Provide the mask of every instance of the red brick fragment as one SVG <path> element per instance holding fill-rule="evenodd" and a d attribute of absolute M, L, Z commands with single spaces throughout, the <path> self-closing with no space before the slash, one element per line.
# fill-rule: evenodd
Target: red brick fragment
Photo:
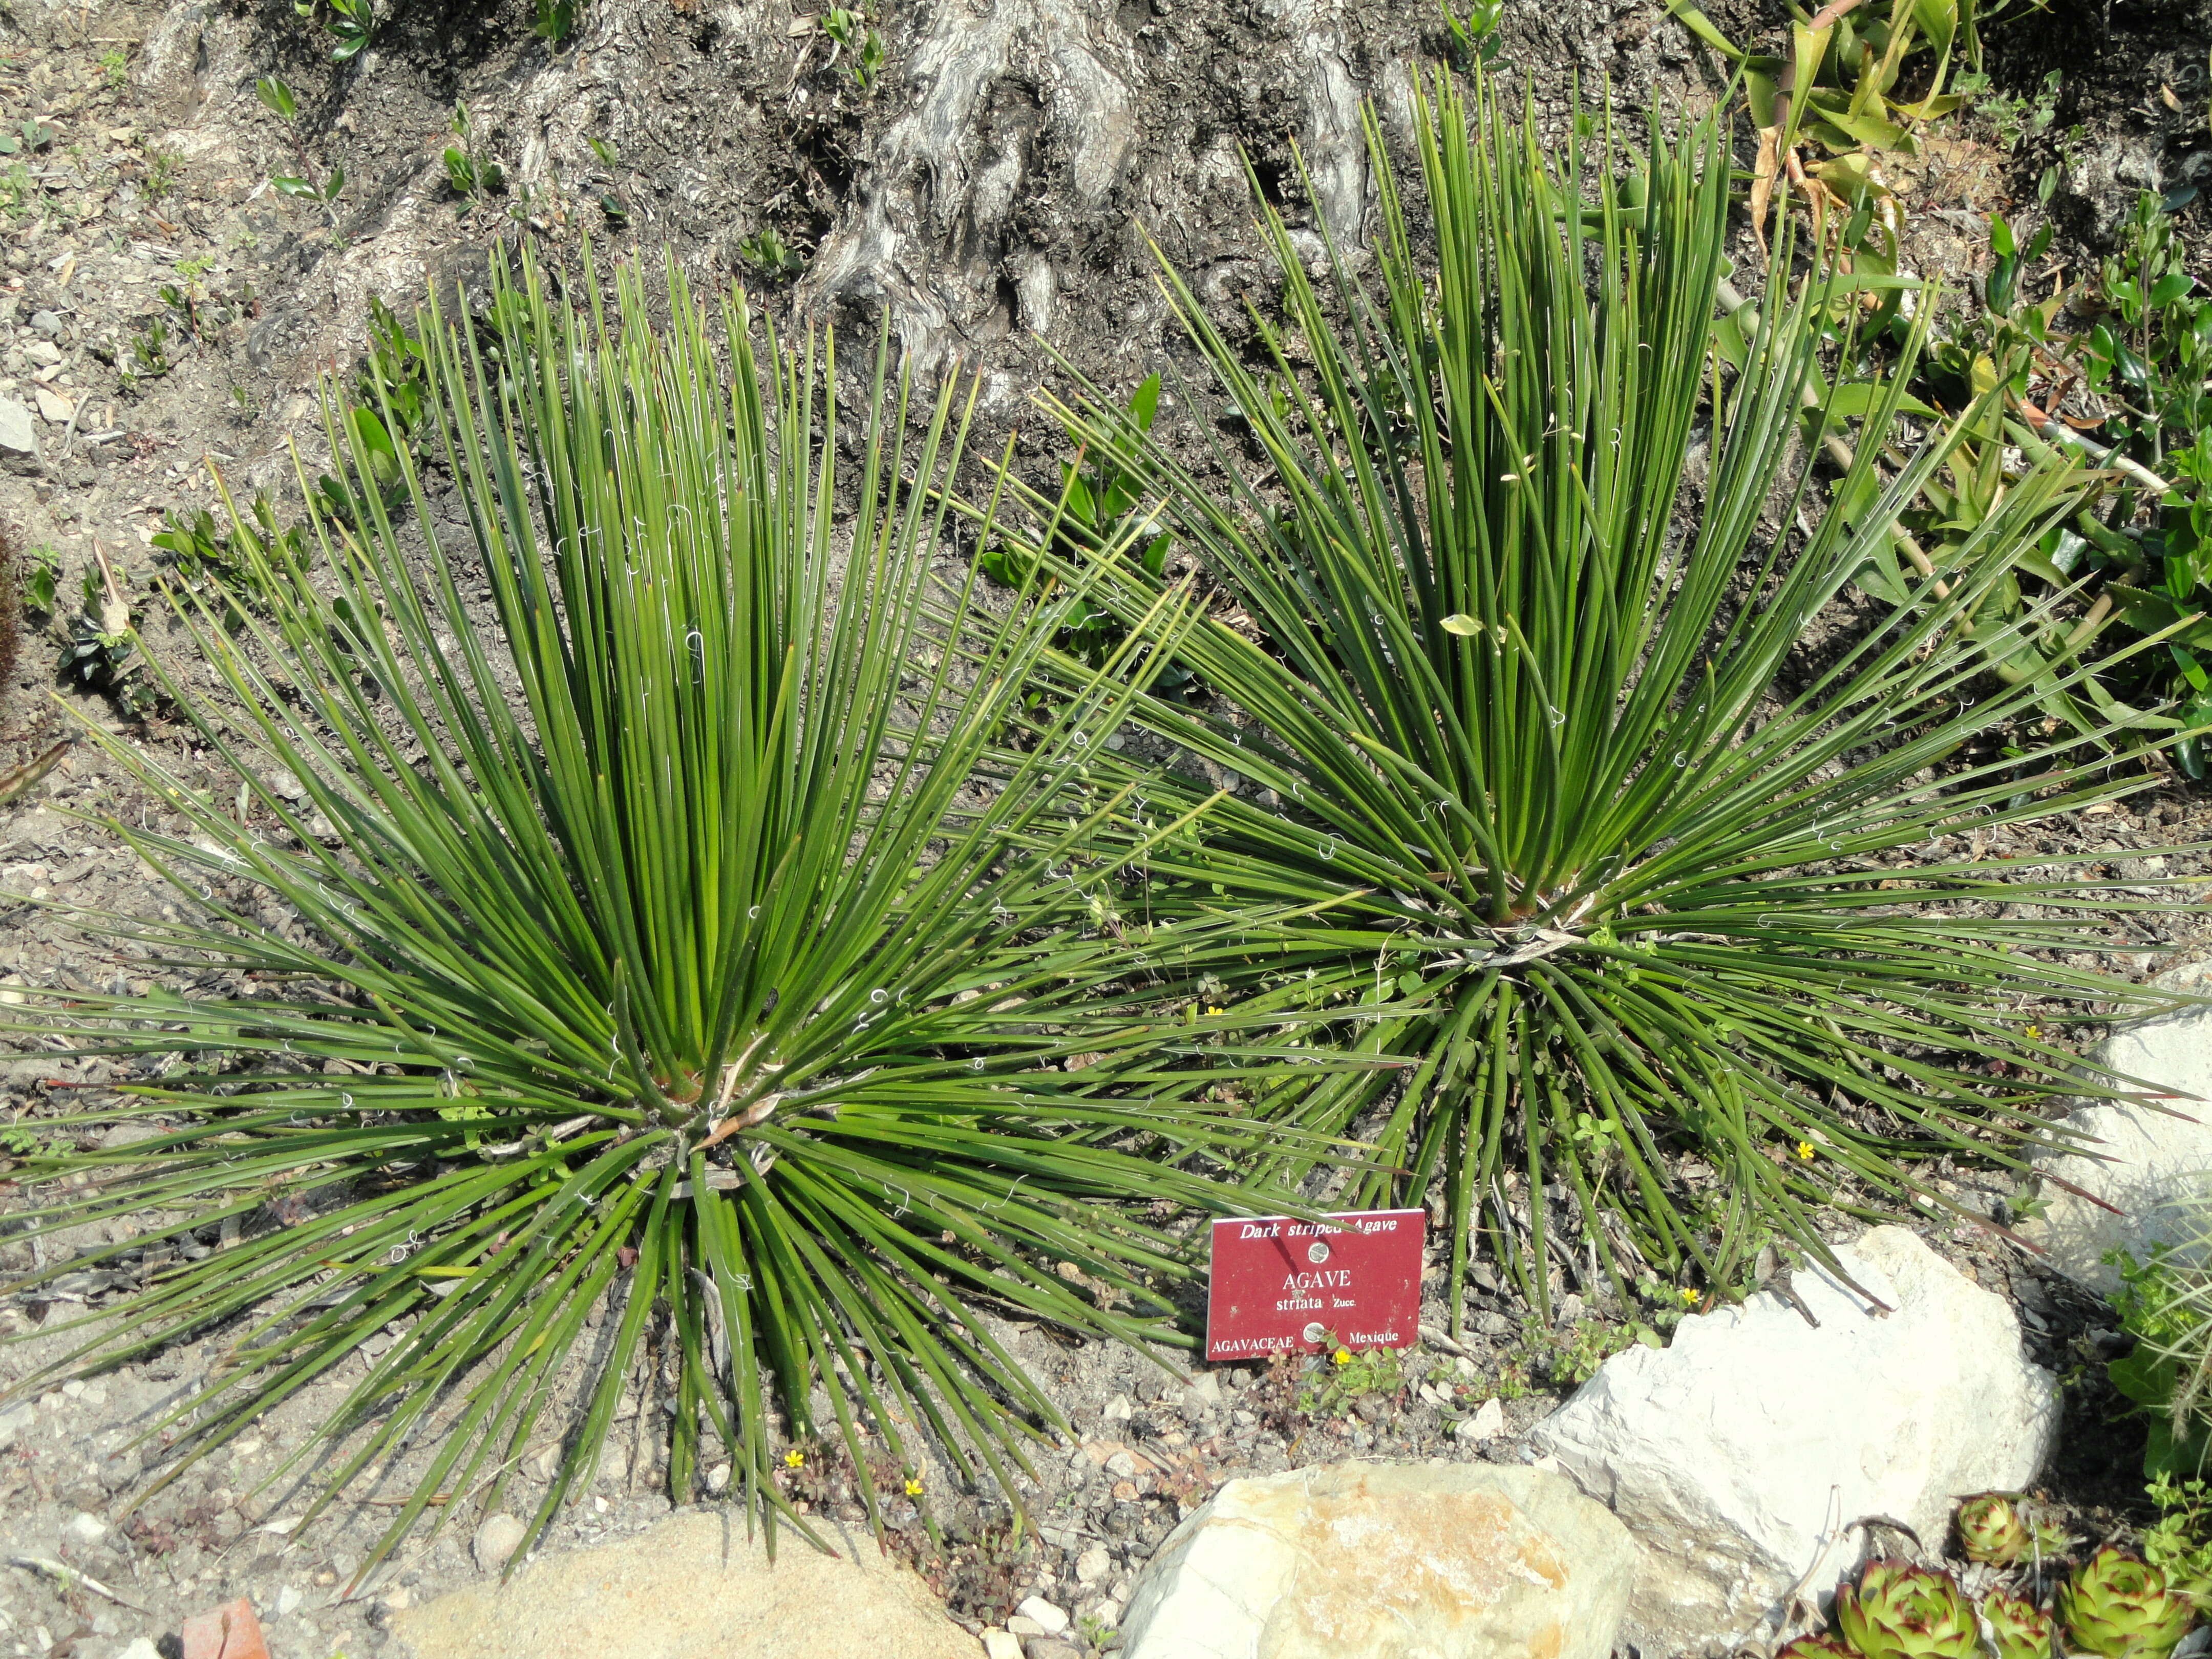
<path fill-rule="evenodd" d="M 231 1602 L 188 1617 L 181 1628 L 183 1659 L 270 1659 L 263 1634 L 249 1600 L 242 1596 Z"/>

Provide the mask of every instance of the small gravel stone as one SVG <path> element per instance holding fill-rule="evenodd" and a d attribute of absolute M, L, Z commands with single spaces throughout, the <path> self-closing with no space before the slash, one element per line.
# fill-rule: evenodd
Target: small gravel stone
<path fill-rule="evenodd" d="M 472 1554 L 478 1569 L 488 1573 L 505 1566 L 522 1541 L 526 1530 L 523 1523 L 513 1515 L 500 1511 L 486 1517 L 477 1528 L 472 1542 Z"/>
<path fill-rule="evenodd" d="M 1504 1432 L 1504 1425 L 1502 1401 L 1495 1396 L 1483 1402 L 1474 1413 L 1455 1425 L 1453 1431 L 1455 1437 L 1467 1443 L 1478 1443 L 1498 1437 Z"/>
<path fill-rule="evenodd" d="M 1036 1622 L 1043 1635 L 1056 1636 L 1067 1630 L 1071 1622 L 1066 1612 L 1040 1596 L 1032 1595 L 1021 1602 L 1017 1610 L 1018 1615 Z"/>
<path fill-rule="evenodd" d="M 81 1510 L 73 1516 L 64 1528 L 64 1532 L 71 1540 L 87 1544 L 97 1542 L 105 1534 L 107 1528 L 105 1522 L 91 1513 Z"/>

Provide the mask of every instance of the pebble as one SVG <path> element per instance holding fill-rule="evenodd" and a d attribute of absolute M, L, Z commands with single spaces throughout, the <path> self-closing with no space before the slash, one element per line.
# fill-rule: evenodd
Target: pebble
<path fill-rule="evenodd" d="M 489 1573 L 505 1566 L 524 1539 L 526 1529 L 523 1522 L 513 1515 L 500 1511 L 486 1517 L 477 1528 L 472 1542 L 472 1555 L 479 1570 Z"/>
<path fill-rule="evenodd" d="M 88 1544 L 98 1541 L 107 1530 L 106 1523 L 89 1512 L 79 1510 L 68 1522 L 64 1530 L 69 1538 L 76 1541 Z"/>
<path fill-rule="evenodd" d="M 9 398 L 0 398 L 0 449 L 27 455 L 37 455 L 38 447 L 31 411 L 20 403 Z"/>
<path fill-rule="evenodd" d="M 1007 1631 L 1000 1629 L 987 1629 L 981 1634 L 984 1659 L 1024 1659 L 1022 1646 L 1018 1638 Z"/>
<path fill-rule="evenodd" d="M 1106 1421 L 1126 1421 L 1133 1415 L 1133 1407 L 1127 1394 L 1117 1394 L 1108 1401 L 1101 1414 Z"/>
<path fill-rule="evenodd" d="M 50 309 L 41 309 L 33 313 L 29 319 L 29 327 L 35 332 L 52 340 L 58 335 L 63 325 L 60 316 Z"/>
<path fill-rule="evenodd" d="M 1462 1419 L 1454 1426 L 1454 1436 L 1462 1441 L 1480 1442 L 1498 1437 L 1504 1432 L 1504 1422 L 1501 1400 L 1494 1396 L 1486 1401 L 1470 1416 Z"/>
<path fill-rule="evenodd" d="M 1032 1595 L 1020 1603 L 1017 1609 L 1018 1615 L 1035 1622 L 1042 1635 L 1057 1636 L 1067 1629 L 1071 1621 L 1067 1613 L 1060 1607 L 1039 1596 Z"/>
<path fill-rule="evenodd" d="M 1098 1583 L 1111 1571 L 1111 1558 L 1101 1545 L 1092 1544 L 1083 1550 L 1074 1563 L 1074 1574 L 1079 1583 L 1087 1586 Z"/>
<path fill-rule="evenodd" d="M 303 1592 L 295 1585 L 287 1584 L 279 1590 L 275 1601 L 275 1616 L 281 1619 L 288 1617 L 299 1607 L 304 1598 Z"/>

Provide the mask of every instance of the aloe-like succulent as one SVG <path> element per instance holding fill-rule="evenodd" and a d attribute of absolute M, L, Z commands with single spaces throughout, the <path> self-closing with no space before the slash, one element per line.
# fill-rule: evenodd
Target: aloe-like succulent
<path fill-rule="evenodd" d="M 2004 1565 L 2015 1562 L 2028 1553 L 2034 1541 L 2033 1533 L 2020 1506 L 2016 1494 L 1992 1492 L 1962 1498 L 1957 1513 L 1956 1526 L 1964 1553 L 1970 1561 Z"/>
<path fill-rule="evenodd" d="M 1846 1583 L 1838 1590 L 1835 1615 L 1841 1634 L 1861 1659 L 1983 1659 L 1978 1620 L 1973 1608 L 1949 1574 L 1892 1559 L 1869 1563 L 1856 1586 Z"/>
<path fill-rule="evenodd" d="M 2191 1597 L 2169 1585 L 2164 1572 L 2127 1553 L 2106 1545 L 2078 1566 L 2057 1591 L 2055 1609 L 2071 1649 L 2111 1659 L 2161 1659 L 2173 1650 L 2193 1622 L 2196 1608 Z"/>
<path fill-rule="evenodd" d="M 1996 1659 L 2052 1659 L 2056 1626 L 2053 1617 L 2028 1597 L 1994 1589 L 1984 1599 L 1981 1612 L 1989 1626 Z"/>

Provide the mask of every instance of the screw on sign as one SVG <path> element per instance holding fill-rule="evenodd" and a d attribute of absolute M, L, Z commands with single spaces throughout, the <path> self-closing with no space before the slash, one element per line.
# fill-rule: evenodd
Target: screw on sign
<path fill-rule="evenodd" d="M 1318 1223 L 1283 1217 L 1217 1219 L 1212 1227 L 1206 1357 L 1209 1361 L 1233 1360 L 1296 1349 L 1315 1350 L 1328 1340 L 1356 1350 L 1410 1347 L 1417 1337 L 1425 1214 L 1418 1209 L 1329 1215 Z"/>

